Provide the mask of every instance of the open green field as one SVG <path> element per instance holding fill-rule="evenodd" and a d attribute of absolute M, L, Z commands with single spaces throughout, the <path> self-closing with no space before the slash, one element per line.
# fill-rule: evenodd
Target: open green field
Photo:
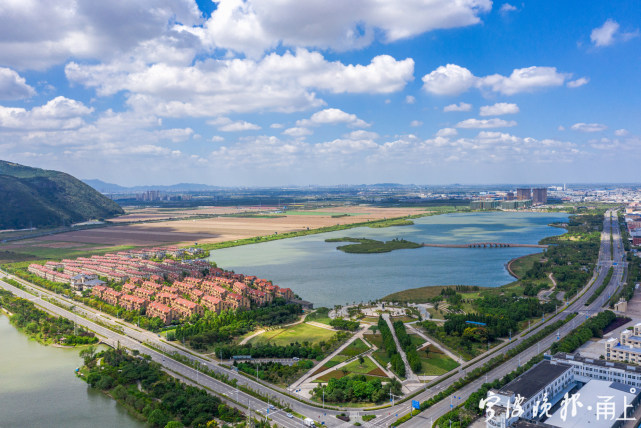
<path fill-rule="evenodd" d="M 259 344 L 269 343 L 275 345 L 283 346 L 296 342 L 300 343 L 307 342 L 311 344 L 317 344 L 322 341 L 327 341 L 333 337 L 335 332 L 327 329 L 316 327 L 304 323 L 282 329 L 270 330 L 251 339 L 248 343 Z"/>
<path fill-rule="evenodd" d="M 446 289 L 456 289 L 457 286 L 451 285 L 449 286 L 431 286 L 421 287 L 405 290 L 388 295 L 382 298 L 381 301 L 402 302 L 409 302 L 424 303 L 428 302 L 433 298 L 441 295 L 441 290 Z M 492 289 L 488 287 L 479 287 L 479 290 L 470 290 L 469 293 Z"/>
<path fill-rule="evenodd" d="M 312 321 L 329 325 L 331 318 L 329 318 L 328 313 L 329 309 L 327 308 L 320 308 L 315 310 L 315 311 L 310 313 L 306 316 L 305 321 Z"/>
<path fill-rule="evenodd" d="M 360 354 L 368 350 L 370 348 L 360 339 L 356 339 L 351 343 L 344 348 L 338 355 L 342 355 L 348 357 L 352 357 Z"/>
<path fill-rule="evenodd" d="M 342 367 L 341 369 L 349 371 L 351 373 L 376 375 L 380 370 L 372 360 L 368 357 L 363 357 L 364 362 L 361 365 L 358 359 Z"/>
<path fill-rule="evenodd" d="M 430 352 L 427 357 L 423 357 L 424 353 L 421 352 L 422 371 L 417 374 L 429 376 L 438 376 L 446 373 L 454 369 L 460 365 L 458 363 L 447 356 L 441 353 Z"/>
<path fill-rule="evenodd" d="M 365 375 L 367 379 L 383 378 L 387 377 L 383 371 L 368 357 L 365 357 L 362 365 L 358 360 L 353 361 L 339 369 L 334 370 L 313 381 L 317 383 L 326 382 L 333 378 L 338 379 L 355 374 L 361 375 Z"/>

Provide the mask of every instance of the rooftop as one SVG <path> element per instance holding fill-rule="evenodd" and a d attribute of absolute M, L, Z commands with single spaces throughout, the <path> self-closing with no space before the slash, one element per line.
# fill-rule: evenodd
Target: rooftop
<path fill-rule="evenodd" d="M 563 364 L 553 364 L 549 361 L 544 360 L 509 383 L 499 390 L 500 393 L 506 395 L 513 393 L 516 395 L 520 395 L 527 400 L 551 383 L 565 372 L 572 369 L 570 366 Z"/>
<path fill-rule="evenodd" d="M 558 353 L 553 356 L 555 360 L 571 362 L 574 361 L 578 362 L 597 366 L 609 369 L 616 369 L 624 371 L 632 372 L 641 373 L 641 367 L 633 366 L 623 363 L 616 362 L 591 358 L 583 357 L 577 354 L 575 355 L 564 353 Z"/>
<path fill-rule="evenodd" d="M 569 410 L 565 421 L 560 417 L 561 412 L 560 408 L 549 418 L 544 423 L 557 427 L 568 428 L 583 428 L 587 426 L 594 428 L 610 428 L 614 421 L 607 417 L 601 416 L 597 418 L 597 403 L 604 403 L 604 397 L 614 397 L 609 401 L 615 403 L 616 414 L 615 419 L 623 414 L 624 399 L 626 404 L 631 404 L 634 400 L 641 392 L 637 392 L 635 388 L 616 382 L 591 379 L 583 388 L 579 389 L 580 397 L 579 401 L 583 404 L 583 408 L 578 409 L 577 413 L 573 418 Z"/>

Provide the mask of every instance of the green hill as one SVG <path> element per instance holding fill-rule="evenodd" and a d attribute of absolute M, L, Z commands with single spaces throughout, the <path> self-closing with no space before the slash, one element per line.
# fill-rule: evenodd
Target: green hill
<path fill-rule="evenodd" d="M 125 213 L 121 207 L 116 203 L 74 177 L 66 173 L 30 167 L 0 160 L 0 229 L 16 229 L 32 227 L 55 227 L 95 219 L 106 218 Z"/>

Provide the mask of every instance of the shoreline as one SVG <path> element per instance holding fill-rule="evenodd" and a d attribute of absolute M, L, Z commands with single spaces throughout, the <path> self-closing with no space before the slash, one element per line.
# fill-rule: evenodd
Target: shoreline
<path fill-rule="evenodd" d="M 536 253 L 537 252 L 533 253 L 517 257 L 510 260 L 506 265 L 506 269 L 510 275 L 514 277 L 516 280 L 520 280 L 520 276 L 519 278 L 513 271 L 512 268 L 512 264 L 517 261 L 526 257 L 528 257 L 532 255 L 533 254 L 538 254 Z"/>

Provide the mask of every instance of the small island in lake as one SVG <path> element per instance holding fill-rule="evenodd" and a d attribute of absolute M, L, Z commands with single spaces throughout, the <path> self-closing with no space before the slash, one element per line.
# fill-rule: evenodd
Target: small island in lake
<path fill-rule="evenodd" d="M 352 242 L 353 244 L 338 246 L 337 249 L 347 253 L 361 253 L 365 254 L 372 253 L 379 253 L 390 252 L 394 250 L 405 249 L 413 249 L 422 247 L 422 244 L 420 244 L 402 239 L 395 239 L 385 242 L 371 239 L 344 237 L 342 238 L 334 238 L 326 239 L 325 242 Z"/>

